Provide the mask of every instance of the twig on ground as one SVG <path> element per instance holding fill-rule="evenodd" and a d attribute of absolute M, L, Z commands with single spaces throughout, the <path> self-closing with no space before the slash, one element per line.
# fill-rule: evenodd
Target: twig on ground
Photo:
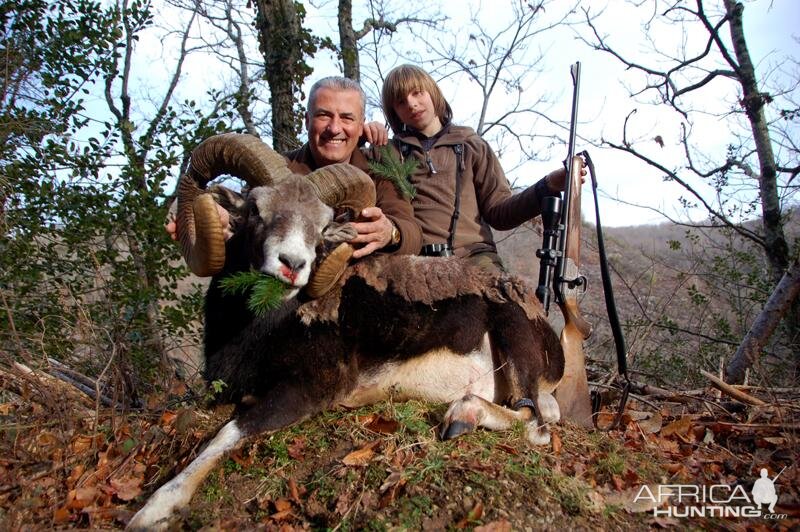
<path fill-rule="evenodd" d="M 700 370 L 701 374 L 707 378 L 712 384 L 716 388 L 727 395 L 741 402 L 746 404 L 762 406 L 767 404 L 767 403 L 740 390 L 726 383 L 714 375 L 704 370 Z"/>

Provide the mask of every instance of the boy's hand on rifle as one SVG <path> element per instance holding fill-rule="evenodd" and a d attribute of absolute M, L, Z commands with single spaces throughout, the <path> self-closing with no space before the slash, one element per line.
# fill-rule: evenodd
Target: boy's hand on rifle
<path fill-rule="evenodd" d="M 545 181 L 549 189 L 554 192 L 560 192 L 565 190 L 567 173 L 566 168 L 561 168 L 550 173 L 545 177 Z M 585 177 L 587 174 L 587 170 L 584 162 L 581 159 L 581 184 L 585 183 Z"/>

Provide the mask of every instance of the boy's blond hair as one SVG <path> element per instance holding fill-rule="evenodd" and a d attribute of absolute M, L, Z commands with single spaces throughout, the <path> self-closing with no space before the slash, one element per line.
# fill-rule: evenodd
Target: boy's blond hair
<path fill-rule="evenodd" d="M 414 65 L 406 64 L 391 69 L 384 82 L 382 92 L 382 107 L 389 125 L 396 134 L 404 130 L 404 125 L 395 111 L 394 106 L 405 98 L 410 93 L 417 90 L 428 92 L 431 97 L 436 115 L 444 125 L 448 124 L 452 118 L 452 110 L 435 81 L 425 70 Z"/>

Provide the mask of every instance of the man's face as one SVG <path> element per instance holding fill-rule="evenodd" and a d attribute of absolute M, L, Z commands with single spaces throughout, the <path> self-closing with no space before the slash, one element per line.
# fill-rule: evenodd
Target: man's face
<path fill-rule="evenodd" d="M 316 92 L 315 98 L 306 114 L 306 123 L 309 139 L 309 145 L 314 159 L 318 166 L 344 162 L 349 162 L 352 152 L 356 149 L 359 139 L 363 132 L 364 120 L 362 113 L 362 103 L 360 93 L 352 90 L 336 90 L 323 87 Z"/>

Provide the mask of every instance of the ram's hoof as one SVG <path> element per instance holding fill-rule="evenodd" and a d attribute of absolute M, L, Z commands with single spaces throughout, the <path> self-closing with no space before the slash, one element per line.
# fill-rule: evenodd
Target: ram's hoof
<path fill-rule="evenodd" d="M 449 423 L 445 423 L 440 433 L 441 440 L 451 439 L 470 432 L 474 431 L 476 425 L 463 421 L 455 420 Z"/>

